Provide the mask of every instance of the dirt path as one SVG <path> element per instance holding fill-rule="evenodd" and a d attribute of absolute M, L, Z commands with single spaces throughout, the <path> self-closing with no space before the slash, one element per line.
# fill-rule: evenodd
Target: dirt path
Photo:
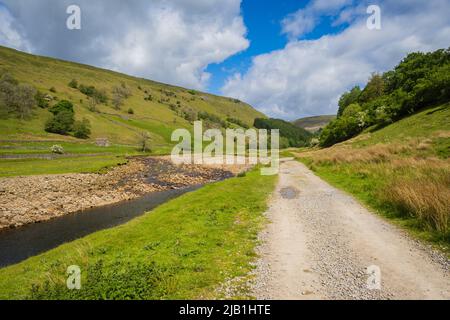
<path fill-rule="evenodd" d="M 450 299 L 450 260 L 411 239 L 401 231 L 365 209 L 351 197 L 329 185 L 317 177 L 303 165 L 294 161 L 282 163 L 279 184 L 271 202 L 271 206 L 267 214 L 271 222 L 261 236 L 263 243 L 259 249 L 261 257 L 258 261 L 254 286 L 254 296 L 260 299 Z M 370 276 L 367 272 L 367 267 L 376 266 L 381 272 L 381 290 L 370 290 L 367 283 Z"/>

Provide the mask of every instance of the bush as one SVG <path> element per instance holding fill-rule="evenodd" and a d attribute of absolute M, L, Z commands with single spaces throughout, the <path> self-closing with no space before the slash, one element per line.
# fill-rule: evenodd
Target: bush
<path fill-rule="evenodd" d="M 72 131 L 74 123 L 74 114 L 75 113 L 65 110 L 58 113 L 46 123 L 45 129 L 47 132 L 65 135 Z"/>
<path fill-rule="evenodd" d="M 53 115 L 57 115 L 59 113 L 63 111 L 67 111 L 71 113 L 74 113 L 73 105 L 70 101 L 64 100 L 59 101 L 56 105 L 52 106 L 49 110 Z"/>
<path fill-rule="evenodd" d="M 53 145 L 51 148 L 51 152 L 57 154 L 64 154 L 64 148 L 62 146 L 58 145 Z"/>
<path fill-rule="evenodd" d="M 129 108 L 127 112 L 129 113 L 127 114 L 133 115 L 134 114 L 134 110 L 131 108 Z"/>
<path fill-rule="evenodd" d="M 91 133 L 90 127 L 91 128 L 89 120 L 88 120 L 85 118 L 84 117 L 82 121 L 76 121 L 73 126 L 73 130 L 74 134 L 75 137 L 81 139 L 88 139 Z"/>
<path fill-rule="evenodd" d="M 95 99 L 97 103 L 101 103 L 105 104 L 107 103 L 109 98 L 108 97 L 107 93 L 103 90 L 99 90 L 97 89 L 93 86 L 86 86 L 82 84 L 78 86 L 78 88 L 80 92 L 91 98 Z"/>
<path fill-rule="evenodd" d="M 50 92 L 55 93 L 57 92 L 55 88 L 56 87 L 51 87 L 49 90 Z"/>
<path fill-rule="evenodd" d="M 78 88 L 78 81 L 74 79 L 70 81 L 68 85 L 70 87 L 76 89 Z"/>
<path fill-rule="evenodd" d="M 13 114 L 22 119 L 29 117 L 37 103 L 37 92 L 35 88 L 27 84 L 21 84 L 11 76 L 8 74 L 4 74 L 0 79 L 0 109 L 2 116 L 7 117 L 12 114 Z"/>
<path fill-rule="evenodd" d="M 46 95 L 39 91 L 38 90 L 35 96 L 35 99 L 39 108 L 45 109 L 49 107 L 49 103 L 46 98 Z"/>

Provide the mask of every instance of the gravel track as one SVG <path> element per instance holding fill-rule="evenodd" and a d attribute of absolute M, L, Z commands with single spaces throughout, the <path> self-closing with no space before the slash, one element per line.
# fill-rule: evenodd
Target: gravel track
<path fill-rule="evenodd" d="M 332 187 L 316 176 L 302 164 L 294 161 L 282 162 L 279 183 L 267 214 L 271 222 L 260 236 L 262 243 L 258 250 L 261 257 L 257 262 L 253 287 L 253 295 L 259 299 L 329 299 L 336 300 L 349 299 L 353 300 L 392 299 L 450 299 L 450 261 L 445 257 L 431 248 L 412 239 L 401 230 L 368 211 L 350 196 Z M 368 267 L 377 266 L 381 272 L 380 289 L 368 288 L 368 279 L 373 278 L 368 272 Z"/>

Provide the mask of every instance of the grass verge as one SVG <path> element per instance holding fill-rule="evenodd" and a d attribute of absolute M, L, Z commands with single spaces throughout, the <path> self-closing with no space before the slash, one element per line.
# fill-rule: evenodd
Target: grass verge
<path fill-rule="evenodd" d="M 450 114 L 450 104 L 426 109 L 376 132 L 365 133 L 353 139 L 326 149 L 318 149 L 293 153 L 319 176 L 333 185 L 350 193 L 376 212 L 408 230 L 417 237 L 437 246 L 450 256 L 450 161 L 449 157 L 450 129 L 448 121 Z"/>
<path fill-rule="evenodd" d="M 51 160 L 41 159 L 0 159 L 0 177 L 8 177 L 33 175 L 54 174 L 77 173 L 92 173 L 101 172 L 115 166 L 127 163 L 127 160 L 125 156 L 106 155 L 106 156 L 81 157 L 55 159 Z"/>
<path fill-rule="evenodd" d="M 92 234 L 82 239 L 69 243 L 19 264 L 0 270 L 0 299 L 210 299 L 220 297 L 220 292 L 216 289 L 228 279 L 247 275 L 252 268 L 250 263 L 254 260 L 258 234 L 264 222 L 262 214 L 266 209 L 268 197 L 275 187 L 276 176 L 261 176 L 259 170 L 253 170 L 244 177 L 236 178 L 210 185 L 169 202 L 153 211 L 122 226 Z M 82 274 L 82 288 L 79 292 L 66 290 L 67 268 L 72 265 L 80 266 Z"/>

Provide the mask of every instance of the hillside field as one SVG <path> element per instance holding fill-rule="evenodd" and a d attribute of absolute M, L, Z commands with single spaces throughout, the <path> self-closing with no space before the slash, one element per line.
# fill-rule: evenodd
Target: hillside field
<path fill-rule="evenodd" d="M 74 104 L 75 120 L 86 118 L 91 123 L 91 134 L 88 140 L 77 139 L 70 135 L 62 135 L 45 132 L 45 125 L 52 115 L 46 108 L 34 107 L 30 117 L 22 120 L 18 116 L 0 117 L 0 175 L 7 176 L 21 174 L 20 167 L 30 165 L 30 158 L 39 154 L 49 154 L 51 146 L 57 144 L 62 145 L 66 154 L 81 154 L 84 158 L 92 156 L 92 162 L 87 169 L 79 165 L 76 157 L 66 161 L 67 171 L 90 171 L 102 168 L 105 161 L 111 165 L 111 156 L 119 156 L 118 160 L 112 162 L 123 163 L 123 156 L 141 154 L 138 149 L 139 135 L 147 131 L 150 135 L 149 145 L 152 154 L 169 154 L 172 148 L 171 135 L 174 129 L 185 128 L 191 131 L 193 120 L 204 119 L 205 127 L 234 128 L 240 125 L 252 127 L 255 119 L 266 117 L 248 105 L 235 99 L 222 97 L 133 77 L 122 74 L 85 65 L 32 55 L 6 48 L 0 46 L 0 74 L 9 74 L 20 83 L 31 85 L 47 97 L 51 97 L 50 106 L 54 105 L 59 101 L 68 100 Z M 94 112 L 90 106 L 90 99 L 77 88 L 70 87 L 69 83 L 75 79 L 79 86 L 92 86 L 109 96 L 108 102 L 96 104 Z M 126 86 L 130 92 L 130 97 L 124 100 L 120 110 L 115 109 L 111 100 L 113 87 Z M 110 147 L 96 147 L 95 140 L 99 138 L 106 138 L 111 143 Z M 14 155 L 20 159 L 9 160 Z M 27 171 L 23 174 L 33 174 L 33 171 Z"/>
<path fill-rule="evenodd" d="M 411 116 L 394 123 L 380 130 L 374 131 L 370 128 L 357 137 L 329 148 L 297 152 L 293 153 L 317 174 L 332 184 L 352 194 L 375 211 L 411 231 L 417 236 L 438 245 L 446 252 L 450 252 L 450 110 L 450 103 L 438 106 L 427 108 Z"/>

